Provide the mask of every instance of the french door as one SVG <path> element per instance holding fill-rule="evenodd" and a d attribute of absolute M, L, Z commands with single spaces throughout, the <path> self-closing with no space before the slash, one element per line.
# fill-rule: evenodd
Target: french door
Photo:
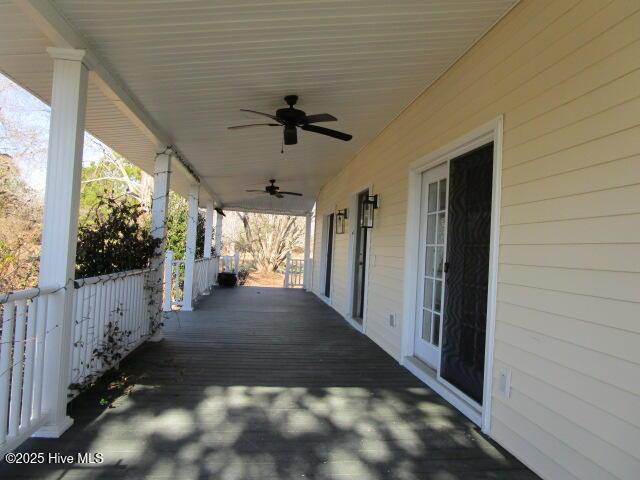
<path fill-rule="evenodd" d="M 423 173 L 420 224 L 420 249 L 414 354 L 437 371 L 439 380 L 478 405 L 482 405 L 483 395 L 488 293 L 493 167 L 493 144 L 488 144 Z"/>
<path fill-rule="evenodd" d="M 439 365 L 440 353 L 440 337 L 442 317 L 442 302 L 444 290 L 444 269 L 446 237 L 448 165 L 443 164 L 424 173 L 422 180 L 420 243 L 419 273 L 414 350 L 415 355 L 432 367 L 437 369 Z"/>

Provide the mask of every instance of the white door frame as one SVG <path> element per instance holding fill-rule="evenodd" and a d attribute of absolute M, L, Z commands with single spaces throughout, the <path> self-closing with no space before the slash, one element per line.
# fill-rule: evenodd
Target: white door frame
<path fill-rule="evenodd" d="M 326 298 L 325 293 L 327 259 L 328 243 L 329 238 L 328 231 L 329 225 L 327 221 L 328 216 L 332 214 L 334 215 L 334 222 L 332 236 L 332 246 L 333 250 L 331 260 L 331 276 L 333 277 L 335 262 L 335 219 L 336 207 L 325 209 L 320 217 L 322 219 L 321 242 L 320 283 L 319 281 L 318 297 L 324 301 L 329 305 L 332 305 L 334 286 L 333 278 L 331 278 L 330 291 L 330 296 Z"/>
<path fill-rule="evenodd" d="M 492 377 L 494 350 L 497 292 L 497 282 L 500 224 L 503 119 L 501 115 L 493 120 L 473 130 L 444 146 L 412 163 L 409 168 L 405 250 L 404 300 L 401 349 L 401 363 L 481 427 L 484 433 L 490 434 Z M 493 141 L 493 169 L 491 222 L 488 291 L 484 384 L 483 389 L 483 403 L 480 412 L 475 411 L 471 405 L 450 388 L 438 380 L 437 376 L 420 371 L 413 359 L 415 325 L 414 316 L 416 309 L 418 278 L 419 236 L 422 172 L 446 162 Z"/>
<path fill-rule="evenodd" d="M 362 326 L 353 317 L 354 276 L 355 266 L 356 231 L 358 227 L 358 220 L 357 216 L 358 206 L 358 195 L 366 189 L 371 196 L 373 189 L 373 184 L 369 183 L 361 186 L 360 188 L 353 190 L 350 195 L 350 202 L 348 215 L 349 227 L 349 243 L 347 259 L 347 284 L 348 288 L 347 295 L 346 310 L 343 315 L 346 320 L 357 330 L 365 334 L 366 330 L 368 305 L 368 300 L 369 278 L 371 262 L 371 245 L 372 229 L 368 232 L 366 244 L 367 257 L 365 267 L 364 292 Z"/>

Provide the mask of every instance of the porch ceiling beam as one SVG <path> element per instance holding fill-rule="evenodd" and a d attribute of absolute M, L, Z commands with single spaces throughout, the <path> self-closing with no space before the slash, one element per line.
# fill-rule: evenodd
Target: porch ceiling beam
<path fill-rule="evenodd" d="M 264 214 L 283 215 L 296 216 L 303 217 L 309 214 L 312 214 L 312 211 L 294 210 L 291 211 L 274 209 L 264 208 L 250 208 L 238 206 L 234 206 L 233 204 L 228 204 L 224 206 L 225 211 L 229 211 L 247 213 L 257 213 Z"/>

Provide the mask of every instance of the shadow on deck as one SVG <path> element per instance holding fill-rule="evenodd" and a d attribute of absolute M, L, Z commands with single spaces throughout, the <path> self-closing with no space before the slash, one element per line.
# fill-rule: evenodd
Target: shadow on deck
<path fill-rule="evenodd" d="M 56 452 L 75 455 L 79 452 L 101 452 L 105 462 L 99 465 L 0 465 L 0 478 L 95 479 L 279 479 L 288 478 L 417 479 L 530 479 L 538 478 L 510 455 L 481 434 L 475 426 L 415 378 L 365 336 L 351 329 L 339 315 L 311 294 L 298 290 L 247 287 L 216 291 L 201 303 L 197 312 L 172 314 L 165 326 L 165 341 L 143 345 L 124 362 L 121 369 L 135 380 L 131 392 L 118 398 L 110 410 L 100 406 L 96 395 L 83 395 L 73 405 L 74 426 L 58 440 L 30 439 L 20 450 L 26 452 Z"/>

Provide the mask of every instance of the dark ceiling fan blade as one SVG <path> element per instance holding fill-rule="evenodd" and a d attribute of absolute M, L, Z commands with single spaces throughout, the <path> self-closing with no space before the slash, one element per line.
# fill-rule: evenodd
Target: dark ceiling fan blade
<path fill-rule="evenodd" d="M 280 126 L 280 124 L 278 123 L 258 123 L 256 124 L 250 124 L 233 126 L 227 127 L 227 129 L 232 130 L 247 128 L 259 126 Z"/>
<path fill-rule="evenodd" d="M 254 189 L 252 190 L 245 190 L 246 192 L 251 193 L 269 193 L 264 190 L 258 190 Z"/>
<path fill-rule="evenodd" d="M 276 121 L 279 123 L 281 123 L 279 119 L 275 116 L 270 114 L 252 110 L 244 109 L 240 109 L 240 111 L 252 113 L 266 117 Z"/>
<path fill-rule="evenodd" d="M 284 130 L 284 144 L 287 145 L 293 145 L 297 144 L 297 132 L 296 127 L 285 127 Z"/>
<path fill-rule="evenodd" d="M 329 114 L 325 113 L 322 114 L 308 115 L 305 118 L 306 123 L 315 123 L 322 122 L 337 121 L 337 118 Z"/>
<path fill-rule="evenodd" d="M 277 198 L 284 198 L 284 194 L 283 196 L 281 193 L 277 193 L 272 195 L 275 196 Z"/>
<path fill-rule="evenodd" d="M 281 191 L 280 191 L 277 193 L 284 195 L 288 195 L 303 196 L 303 194 L 295 192 Z"/>
<path fill-rule="evenodd" d="M 352 135 L 326 128 L 313 125 L 304 125 L 300 127 L 304 130 L 329 136 L 338 139 L 345 141 L 348 141 L 352 139 Z"/>

